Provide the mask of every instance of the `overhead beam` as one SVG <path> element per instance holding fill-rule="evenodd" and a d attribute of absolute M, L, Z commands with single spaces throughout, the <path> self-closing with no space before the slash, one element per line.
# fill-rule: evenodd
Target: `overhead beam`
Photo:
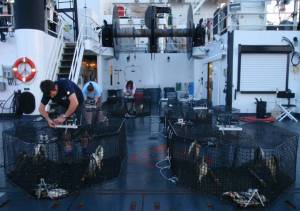
<path fill-rule="evenodd" d="M 157 37 L 192 37 L 193 35 L 192 29 L 155 29 L 154 32 L 154 36 Z M 119 29 L 117 32 L 116 37 L 123 38 L 146 37 L 150 37 L 151 35 L 151 30 L 149 29 L 136 29 L 132 28 L 130 29 Z"/>
<path fill-rule="evenodd" d="M 57 9 L 57 12 L 74 12 L 74 9 L 72 8 L 65 8 L 61 9 Z"/>

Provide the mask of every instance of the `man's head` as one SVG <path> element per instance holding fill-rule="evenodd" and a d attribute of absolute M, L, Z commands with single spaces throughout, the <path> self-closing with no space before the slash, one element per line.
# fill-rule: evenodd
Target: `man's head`
<path fill-rule="evenodd" d="M 106 20 L 103 21 L 104 26 L 107 26 L 108 25 Z"/>
<path fill-rule="evenodd" d="M 128 82 L 127 80 L 126 87 L 128 89 L 133 89 L 133 82 L 134 81 L 130 80 Z"/>
<path fill-rule="evenodd" d="M 88 92 L 90 93 L 94 92 L 94 87 L 92 83 L 89 83 L 89 84 L 87 88 Z"/>
<path fill-rule="evenodd" d="M 50 80 L 45 80 L 41 82 L 40 87 L 41 90 L 45 96 L 53 98 L 54 97 L 57 95 L 58 89 L 57 85 L 52 81 Z"/>
<path fill-rule="evenodd" d="M 202 17 L 199 21 L 199 25 L 202 25 L 203 23 L 203 19 Z"/>

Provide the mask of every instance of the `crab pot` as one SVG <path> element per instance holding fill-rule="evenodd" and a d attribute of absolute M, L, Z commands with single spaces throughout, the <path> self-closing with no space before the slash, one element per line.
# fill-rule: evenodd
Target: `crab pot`
<path fill-rule="evenodd" d="M 150 96 L 146 95 L 145 95 L 143 90 L 137 90 L 133 100 L 133 104 L 134 108 L 133 109 L 137 117 L 138 116 L 147 116 L 151 115 L 151 109 L 152 107 L 151 100 Z M 117 98 L 113 101 L 105 103 L 103 108 L 106 110 L 109 116 L 118 117 L 122 117 L 125 115 L 126 111 L 126 106 L 123 98 Z"/>
<path fill-rule="evenodd" d="M 60 188 L 65 190 L 69 193 L 79 190 L 88 186 L 101 183 L 118 176 L 121 169 L 122 162 L 126 154 L 126 141 L 125 126 L 123 120 L 111 119 L 111 120 L 100 123 L 93 127 L 83 127 L 76 129 L 69 129 L 66 134 L 64 129 L 50 129 L 45 122 L 18 122 L 13 128 L 3 131 L 3 140 L 4 160 L 5 174 L 10 181 L 19 186 L 32 195 L 36 197 L 36 190 L 42 178 L 50 188 Z M 90 165 L 94 163 L 93 155 L 97 155 L 99 165 Z"/>
<path fill-rule="evenodd" d="M 83 116 L 85 124 L 92 125 L 94 121 L 93 121 L 95 118 L 97 110 L 95 109 L 85 109 L 87 108 L 83 109 Z"/>
<path fill-rule="evenodd" d="M 83 111 L 83 115 L 84 123 L 88 125 L 95 125 L 106 120 L 106 116 L 105 112 L 102 111 L 101 108 L 84 108 Z"/>
<path fill-rule="evenodd" d="M 164 115 L 167 120 L 167 121 L 172 120 L 177 120 L 178 118 L 182 118 L 187 121 L 191 121 L 197 124 L 211 124 L 212 122 L 212 113 L 207 109 L 198 111 L 193 109 L 194 106 L 199 106 L 203 104 L 199 104 L 197 101 L 195 102 L 192 101 L 188 103 L 176 103 L 178 104 L 172 106 L 166 105 L 164 108 Z"/>
<path fill-rule="evenodd" d="M 103 105 L 103 109 L 107 111 L 108 116 L 115 117 L 123 117 L 125 113 L 126 113 L 124 103 L 123 105 L 122 98 L 120 97 L 116 98 L 114 98 L 114 100 L 110 102 L 105 102 Z"/>
<path fill-rule="evenodd" d="M 267 198 L 267 202 L 271 202 L 275 199 L 287 188 L 295 182 L 298 140 L 298 134 L 290 132 L 282 128 L 264 123 L 251 123 L 243 125 L 243 131 L 239 133 L 220 133 L 206 125 L 193 125 L 186 127 L 179 126 L 173 122 L 169 122 L 168 131 L 168 143 L 171 160 L 171 167 L 173 172 L 179 179 L 180 184 L 196 190 L 221 196 L 224 192 L 237 191 L 235 192 L 246 191 L 249 189 L 256 189 Z"/>
<path fill-rule="evenodd" d="M 147 116 L 151 114 L 151 100 L 150 96 L 147 96 L 145 90 L 141 89 L 140 89 L 136 91 L 134 98 L 134 107 L 137 116 Z"/>
<path fill-rule="evenodd" d="M 158 105 L 159 101 L 161 97 L 161 88 L 145 88 L 144 91 L 145 96 L 149 98 L 150 100 L 150 102 L 154 108 L 155 105 Z"/>
<path fill-rule="evenodd" d="M 97 118 L 96 122 L 102 122 L 106 121 L 107 117 L 106 111 L 105 113 L 103 110 L 99 110 L 97 113 Z"/>

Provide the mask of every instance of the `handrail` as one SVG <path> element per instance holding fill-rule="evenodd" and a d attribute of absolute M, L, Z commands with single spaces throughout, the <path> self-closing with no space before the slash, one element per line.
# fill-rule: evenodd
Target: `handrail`
<path fill-rule="evenodd" d="M 96 22 L 93 18 L 89 16 L 84 16 L 87 18 L 91 21 L 91 24 L 95 24 L 93 25 L 100 27 L 99 23 Z"/>
<path fill-rule="evenodd" d="M 60 30 L 58 28 L 63 21 L 66 22 L 62 15 L 61 15 L 56 11 L 54 9 L 53 14 L 53 18 L 51 19 L 49 15 L 46 16 L 45 25 L 45 30 L 47 34 L 48 32 L 48 34 L 57 36 L 58 35 L 58 31 L 56 30 Z M 51 8 L 47 6 L 47 9 L 49 9 Z M 53 20 L 56 19 L 58 20 Z M 54 25 L 55 27 L 52 26 Z"/>
<path fill-rule="evenodd" d="M 201 1 L 197 0 L 199 1 L 194 1 L 193 10 L 193 14 L 196 14 L 200 9 L 205 2 L 205 0 L 199 0 Z"/>
<path fill-rule="evenodd" d="M 0 19 L 5 19 L 2 22 L 2 26 L 0 26 L 0 29 L 11 29 L 12 32 L 14 28 L 14 18 L 12 17 L 15 17 L 11 14 L 0 14 Z M 3 23 L 5 20 L 6 24 L 3 24 Z"/>
<path fill-rule="evenodd" d="M 89 39 L 94 41 L 99 42 L 98 37 L 98 32 L 95 31 L 96 28 L 101 26 L 95 21 L 95 20 L 88 16 L 85 16 L 86 20 L 89 20 L 85 22 L 87 23 L 81 25 L 79 29 L 79 33 L 75 49 L 69 76 L 69 80 L 74 81 L 72 82 L 78 83 L 78 81 L 80 74 L 81 63 L 82 61 L 85 45 L 84 47 L 85 40 Z M 88 34 L 88 30 L 92 30 L 92 34 Z"/>
<path fill-rule="evenodd" d="M 64 28 L 65 24 L 62 24 L 64 23 L 60 21 L 60 25 L 58 35 L 57 33 L 57 38 L 52 48 L 48 64 L 47 78 L 51 80 L 55 80 L 58 72 L 60 62 L 60 58 L 61 58 L 64 46 Z"/>
<path fill-rule="evenodd" d="M 82 13 L 79 14 L 82 16 L 82 19 L 85 19 L 85 24 L 82 25 L 83 29 L 82 29 L 85 33 L 83 35 L 85 40 L 86 39 L 90 39 L 99 42 L 98 36 L 99 34 L 100 33 L 96 31 L 97 28 L 101 29 L 102 28 L 100 24 L 91 17 L 86 15 Z M 90 33 L 91 32 L 93 33 Z"/>
<path fill-rule="evenodd" d="M 70 80 L 77 84 L 78 82 L 79 77 L 80 73 L 80 69 L 83 56 L 84 50 L 83 27 L 84 26 L 80 27 L 78 38 L 76 44 L 76 46 L 74 54 L 70 71 L 69 76 L 69 80 Z"/>
<path fill-rule="evenodd" d="M 273 0 L 252 0 L 250 1 L 236 1 L 233 3 L 241 3 L 241 6 L 246 3 L 264 3 L 264 11 L 258 12 L 254 11 L 248 12 L 242 10 L 232 11 L 230 9 L 230 4 L 227 4 L 227 11 L 227 15 L 219 16 L 219 13 L 217 13 L 213 16 L 213 20 L 219 19 L 210 27 L 207 27 L 208 33 L 212 34 L 212 32 L 217 32 L 217 34 L 221 34 L 227 30 L 238 30 L 241 28 L 245 30 L 276 30 L 280 29 L 287 30 L 296 30 L 297 22 L 294 16 L 297 15 L 296 6 L 295 4 L 293 12 L 291 3 L 289 7 L 288 11 L 280 11 L 280 8 L 277 8 L 278 11 L 270 11 L 270 6 L 278 6 L 277 1 Z M 261 21 L 257 23 L 252 23 L 240 22 L 238 19 L 248 17 L 246 18 L 256 17 L 260 17 Z M 225 5 L 224 7 L 220 8 L 220 11 L 224 10 L 226 7 Z M 281 22 L 286 19 L 286 23 Z"/>
<path fill-rule="evenodd" d="M 59 19 L 58 26 L 59 24 L 59 29 L 58 33 L 52 32 L 57 35 L 57 38 L 52 48 L 48 64 L 47 73 L 47 78 L 51 80 L 55 80 L 58 72 L 61 59 L 61 58 L 65 44 L 64 39 L 64 29 L 65 25 L 66 25 L 62 19 Z M 79 36 L 78 37 L 74 54 L 72 61 L 71 69 L 70 70 L 69 79 L 75 82 L 77 82 L 79 77 L 81 64 L 82 59 L 84 51 L 84 40 L 87 39 L 91 39 L 91 37 L 83 35 L 84 29 L 87 27 L 94 29 L 92 26 L 88 26 L 82 25 L 80 28 Z M 91 22 L 96 25 L 99 26 L 94 20 L 90 18 Z"/>

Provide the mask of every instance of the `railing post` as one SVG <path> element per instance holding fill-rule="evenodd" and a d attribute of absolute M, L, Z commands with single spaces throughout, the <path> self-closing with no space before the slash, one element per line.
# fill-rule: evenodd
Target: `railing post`
<path fill-rule="evenodd" d="M 297 30 L 297 15 L 299 12 L 298 4 L 298 0 L 294 0 L 294 4 L 293 19 L 293 30 Z"/>
<path fill-rule="evenodd" d="M 59 30 L 57 35 L 57 39 L 56 39 L 52 49 L 51 52 L 48 65 L 47 72 L 47 78 L 51 80 L 55 80 L 56 79 L 55 75 L 56 76 L 58 69 L 59 64 L 60 62 L 60 58 L 62 54 L 62 50 L 64 46 L 64 27 L 65 25 L 61 19 L 59 21 Z"/>

